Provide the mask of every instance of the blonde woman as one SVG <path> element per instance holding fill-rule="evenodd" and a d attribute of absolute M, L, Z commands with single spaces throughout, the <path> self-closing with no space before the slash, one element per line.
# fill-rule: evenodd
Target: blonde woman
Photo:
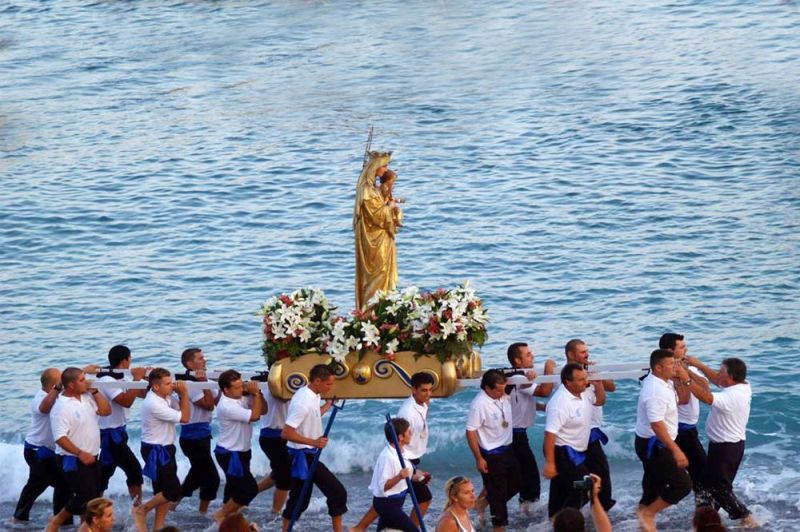
<path fill-rule="evenodd" d="M 84 522 L 77 531 L 79 532 L 111 532 L 114 524 L 114 517 L 112 501 L 102 497 L 90 500 L 87 504 L 84 513 Z"/>
<path fill-rule="evenodd" d="M 475 490 L 473 485 L 469 478 L 461 476 L 450 478 L 446 483 L 445 488 L 445 493 L 447 500 L 441 517 L 436 528 L 436 532 L 476 532 L 470 518 L 469 511 L 475 506 L 476 498 Z"/>

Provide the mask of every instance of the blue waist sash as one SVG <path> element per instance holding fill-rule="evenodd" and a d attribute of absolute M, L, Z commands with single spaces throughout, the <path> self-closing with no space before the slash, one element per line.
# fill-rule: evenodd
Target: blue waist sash
<path fill-rule="evenodd" d="M 310 475 L 306 458 L 306 455 L 312 455 L 316 454 L 318 450 L 315 448 L 302 448 L 300 449 L 288 447 L 288 452 L 292 460 L 291 474 L 292 478 L 296 478 L 302 480 L 308 479 Z"/>
<path fill-rule="evenodd" d="M 606 434 L 600 429 L 600 428 L 596 427 L 591 429 L 589 441 L 590 444 L 594 442 L 599 440 L 602 445 L 606 445 L 609 440 Z"/>
<path fill-rule="evenodd" d="M 556 446 L 563 449 L 567 455 L 570 460 L 575 466 L 579 466 L 584 463 L 586 457 L 586 453 L 576 450 L 570 446 Z"/>
<path fill-rule="evenodd" d="M 101 446 L 100 460 L 103 465 L 110 465 L 114 464 L 114 461 L 111 449 L 111 442 L 118 445 L 124 442 L 126 434 L 126 424 L 119 427 L 102 429 L 100 430 Z"/>
<path fill-rule="evenodd" d="M 172 459 L 167 447 L 167 446 L 151 444 L 142 442 L 142 448 L 149 450 L 147 458 L 143 470 L 143 474 L 149 478 L 155 483 L 157 479 L 157 470 L 158 466 L 168 465 Z"/>
<path fill-rule="evenodd" d="M 663 449 L 667 447 L 655 436 L 653 436 L 648 439 L 647 449 L 647 453 L 646 455 L 648 459 L 650 459 L 655 448 Z"/>
<path fill-rule="evenodd" d="M 64 472 L 72 472 L 78 470 L 78 457 L 69 455 L 63 455 L 62 458 L 62 468 Z"/>
<path fill-rule="evenodd" d="M 682 432 L 690 430 L 696 430 L 697 426 L 696 424 L 692 424 L 680 422 L 678 424 L 678 432 Z"/>
<path fill-rule="evenodd" d="M 260 430 L 260 438 L 281 438 L 282 429 L 265 427 Z"/>
<path fill-rule="evenodd" d="M 226 470 L 226 474 L 233 477 L 240 478 L 244 476 L 244 469 L 240 459 L 238 451 L 231 451 L 217 444 L 214 450 L 214 454 L 227 455 L 231 455 Z"/>
<path fill-rule="evenodd" d="M 512 448 L 508 445 L 503 445 L 490 450 L 485 449 L 481 447 L 479 447 L 481 453 L 488 455 L 497 455 L 502 454 Z"/>
<path fill-rule="evenodd" d="M 198 440 L 212 437 L 211 436 L 211 426 L 209 422 L 199 422 L 195 423 L 192 423 L 181 425 L 180 439 Z"/>
<path fill-rule="evenodd" d="M 55 458 L 56 456 L 55 451 L 45 446 L 36 446 L 29 443 L 26 440 L 24 443 L 24 448 L 31 450 L 35 452 L 35 456 L 38 461 L 42 461 L 46 459 Z"/>
<path fill-rule="evenodd" d="M 513 433 L 526 433 L 527 429 L 525 428 L 514 428 L 512 429 Z"/>

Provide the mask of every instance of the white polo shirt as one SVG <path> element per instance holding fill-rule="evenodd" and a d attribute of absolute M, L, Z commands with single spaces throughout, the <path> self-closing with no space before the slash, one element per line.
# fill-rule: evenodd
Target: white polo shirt
<path fill-rule="evenodd" d="M 700 411 L 700 403 L 699 399 L 690 393 L 689 403 L 682 405 L 678 403 L 678 421 L 681 423 L 696 425 L 699 419 Z M 705 377 L 700 370 L 692 366 L 688 370 L 692 372 L 695 376 L 705 379 Z"/>
<path fill-rule="evenodd" d="M 247 451 L 251 449 L 252 427 L 250 419 L 252 412 L 252 397 L 244 396 L 238 400 L 222 395 L 216 409 L 220 432 L 217 442 L 220 446 L 230 451 Z"/>
<path fill-rule="evenodd" d="M 529 386 L 523 388 L 519 387 L 524 385 L 514 385 L 509 396 L 509 401 L 511 406 L 513 423 L 512 424 L 514 429 L 526 429 L 533 426 L 537 414 L 536 407 L 536 400 L 534 393 L 538 385 L 531 382 Z M 519 368 L 522 370 L 526 370 L 530 368 Z"/>
<path fill-rule="evenodd" d="M 171 394 L 165 399 L 150 390 L 142 402 L 140 413 L 142 430 L 141 441 L 152 445 L 174 445 L 176 437 L 176 424 L 180 423 L 181 415 L 178 403 Z"/>
<path fill-rule="evenodd" d="M 308 386 L 304 386 L 297 391 L 292 398 L 289 404 L 285 425 L 292 427 L 301 435 L 310 439 L 316 439 L 321 437 L 323 433 L 321 418 L 320 403 L 321 399 L 320 395 L 313 392 Z M 286 443 L 288 447 L 300 449 L 309 448 L 313 448 L 313 446 L 301 444 L 290 441 Z"/>
<path fill-rule="evenodd" d="M 194 404 L 204 398 L 204 390 L 198 389 L 190 393 L 190 416 L 187 424 L 198 423 L 210 423 L 213 416 L 213 410 L 207 410 Z M 216 400 L 217 396 L 222 392 L 219 390 L 211 390 L 212 397 Z"/>
<path fill-rule="evenodd" d="M 669 436 L 673 441 L 677 436 L 678 430 L 678 420 L 677 397 L 674 385 L 671 381 L 667 382 L 651 373 L 642 381 L 637 406 L 637 417 L 635 429 L 636 435 L 643 438 L 649 438 L 655 436 L 651 426 L 652 422 L 664 421 L 668 430 Z"/>
<path fill-rule="evenodd" d="M 746 382 L 724 388 L 722 392 L 714 392 L 710 411 L 706 423 L 706 433 L 710 441 L 717 443 L 735 443 L 746 439 L 746 426 L 749 418 L 752 394 L 750 384 Z"/>
<path fill-rule="evenodd" d="M 60 395 L 50 413 L 50 419 L 53 438 L 57 440 L 65 436 L 80 450 L 96 456 L 100 451 L 100 436 L 96 402 L 90 393 L 84 393 L 79 398 Z M 56 453 L 60 455 L 77 456 L 68 452 L 59 445 L 56 445 Z"/>
<path fill-rule="evenodd" d="M 413 396 L 409 396 L 401 405 L 397 415 L 399 417 L 407 420 L 411 426 L 412 434 L 412 440 L 404 449 L 404 455 L 410 459 L 418 459 L 426 453 L 429 436 L 428 419 L 429 406 L 426 404 L 421 405 L 417 403 Z"/>
<path fill-rule="evenodd" d="M 511 444 L 513 439 L 511 406 L 507 396 L 503 395 L 499 400 L 492 399 L 485 391 L 481 389 L 470 404 L 466 427 L 467 431 L 477 431 L 479 445 L 482 449 L 490 451 L 499 447 Z M 502 426 L 505 421 L 506 427 Z"/>
<path fill-rule="evenodd" d="M 42 413 L 39 409 L 42 402 L 47 397 L 48 393 L 40 389 L 35 395 L 30 402 L 31 424 L 30 428 L 24 440 L 33 446 L 43 446 L 51 449 L 55 449 L 55 444 L 52 431 L 49 412 L 48 414 Z M 60 400 L 56 398 L 56 403 Z M 54 403 L 53 409 L 56 407 Z"/>
<path fill-rule="evenodd" d="M 401 467 L 397 452 L 393 446 L 387 444 L 380 453 L 376 462 L 369 488 L 373 496 L 382 498 L 401 493 L 408 488 L 406 480 L 402 480 L 397 483 L 388 490 L 384 491 L 384 486 L 387 481 L 401 472 Z M 406 455 L 404 452 L 404 458 L 406 461 L 406 467 L 411 467 Z"/>
<path fill-rule="evenodd" d="M 555 445 L 560 446 L 569 446 L 580 452 L 587 450 L 591 427 L 592 410 L 596 399 L 593 387 L 589 387 L 577 397 L 566 388 L 563 384 L 556 391 L 547 404 L 545 431 L 555 435 Z"/>
<path fill-rule="evenodd" d="M 288 410 L 289 402 L 275 398 L 268 390 L 265 396 L 268 410 L 266 414 L 261 417 L 261 428 L 283 429 L 285 424 Z"/>
<path fill-rule="evenodd" d="M 98 393 L 102 393 L 110 404 L 112 411 L 110 415 L 100 417 L 99 422 L 100 429 L 117 428 L 126 425 L 129 408 L 124 407 L 113 400 L 118 396 L 126 391 L 121 388 L 100 388 Z M 100 382 L 113 382 L 122 381 L 127 382 L 130 380 L 123 376 L 120 380 L 109 375 L 105 375 L 97 380 Z"/>

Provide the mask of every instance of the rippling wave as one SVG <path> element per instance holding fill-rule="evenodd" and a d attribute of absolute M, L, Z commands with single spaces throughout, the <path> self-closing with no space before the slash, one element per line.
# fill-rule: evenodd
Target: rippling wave
<path fill-rule="evenodd" d="M 99 2 L 9 0 L 0 7 L 0 365 L 0 467 L 14 473 L 0 490 L 0 507 L 8 509 L 24 481 L 24 472 L 10 466 L 19 461 L 26 404 L 43 366 L 100 362 L 111 344 L 127 343 L 140 363 L 177 366 L 177 355 L 186 345 L 202 345 L 213 363 L 261 368 L 259 321 L 252 314 L 269 295 L 308 285 L 320 286 L 344 312 L 353 305 L 352 200 L 368 125 L 376 125 L 376 147 L 394 150 L 398 195 L 406 197 L 406 224 L 398 238 L 401 285 L 450 286 L 469 278 L 487 303 L 492 319 L 484 362 L 502 365 L 506 344 L 520 339 L 532 341 L 538 356 L 560 358 L 564 341 L 577 335 L 588 340 L 595 358 L 608 361 L 642 360 L 665 329 L 685 332 L 692 353 L 713 361 L 732 354 L 747 359 L 754 391 L 746 457 L 736 487 L 770 530 L 794 530 L 800 515 L 800 476 L 797 472 L 800 395 L 787 381 L 797 375 L 800 268 L 800 127 L 800 11 L 796 2 L 620 2 L 591 5 L 557 2 L 372 2 Z M 367 400 L 340 416 L 327 460 L 352 485 L 350 521 L 369 503 L 366 486 L 381 437 L 370 432 L 390 404 Z M 609 450 L 619 503 L 611 515 L 617 529 L 633 530 L 640 469 L 631 449 L 636 385 L 625 382 L 605 410 L 613 441 Z M 475 471 L 461 435 L 469 393 L 434 404 L 433 453 L 426 463 L 434 472 L 437 495 L 448 475 Z M 665 516 L 666 527 L 685 529 L 686 503 Z M 514 520 L 516 530 L 546 523 L 543 507 L 532 524 Z M 185 528 L 203 528 L 186 513 L 177 514 Z M 122 479 L 114 478 L 111 493 L 124 494 Z M 325 510 L 316 500 L 310 513 L 322 519 Z M 539 425 L 531 431 L 537 450 L 542 436 Z M 250 512 L 265 520 L 261 503 Z"/>

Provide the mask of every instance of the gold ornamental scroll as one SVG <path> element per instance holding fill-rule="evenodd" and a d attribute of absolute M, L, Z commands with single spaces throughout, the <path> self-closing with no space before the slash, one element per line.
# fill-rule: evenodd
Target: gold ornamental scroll
<path fill-rule="evenodd" d="M 476 354 L 458 361 L 448 360 L 442 363 L 434 356 L 422 356 L 412 352 L 398 352 L 392 360 L 373 352 L 366 352 L 360 361 L 356 352 L 348 354 L 344 362 L 336 365 L 336 380 L 331 392 L 324 398 L 357 399 L 383 399 L 408 397 L 411 392 L 410 380 L 413 373 L 426 372 L 434 377 L 433 397 L 447 397 L 457 392 L 458 378 L 473 378 L 480 373 L 480 357 Z M 318 364 L 329 364 L 332 360 L 330 356 L 324 355 L 308 354 L 294 360 L 282 359 L 271 366 L 268 379 L 269 389 L 273 396 L 286 400 L 290 399 L 295 392 L 308 383 L 308 375 L 312 367 Z"/>

